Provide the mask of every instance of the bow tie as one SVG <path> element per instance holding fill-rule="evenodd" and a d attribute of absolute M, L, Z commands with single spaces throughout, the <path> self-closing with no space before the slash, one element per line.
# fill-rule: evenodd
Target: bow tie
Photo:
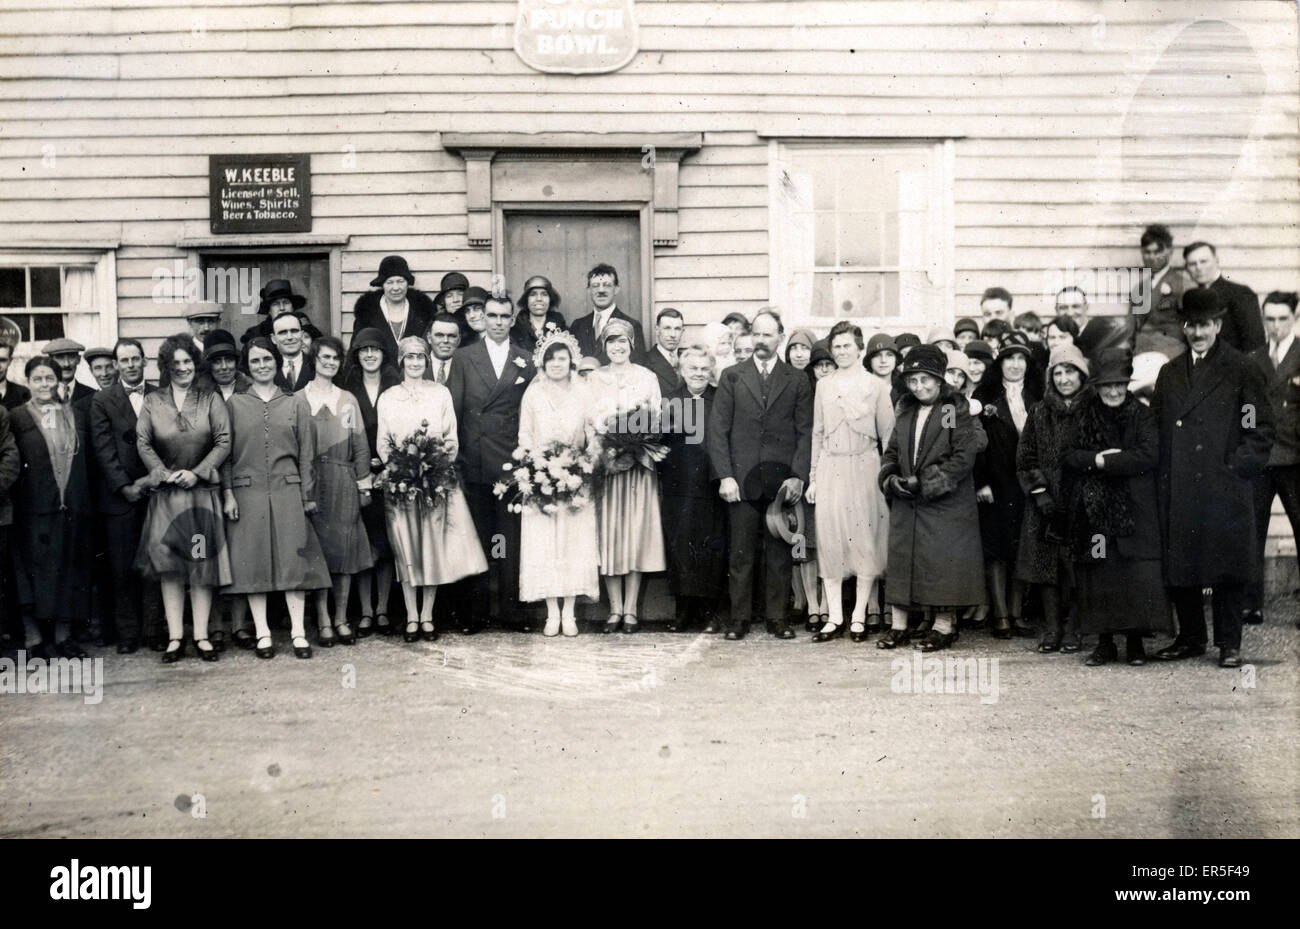
<path fill-rule="evenodd" d="M 124 389 L 128 394 L 135 393 L 143 394 L 146 386 L 144 381 L 141 381 L 138 385 L 133 387 L 123 384 Z"/>

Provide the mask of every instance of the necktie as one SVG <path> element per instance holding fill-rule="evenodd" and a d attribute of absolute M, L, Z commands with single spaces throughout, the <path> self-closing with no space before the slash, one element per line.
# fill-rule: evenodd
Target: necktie
<path fill-rule="evenodd" d="M 61 402 L 66 403 L 70 396 L 71 391 L 68 385 L 61 382 L 58 387 L 58 395 Z"/>
<path fill-rule="evenodd" d="M 762 379 L 765 384 L 769 378 L 770 372 L 769 368 L 765 365 L 760 365 L 760 370 Z"/>
<path fill-rule="evenodd" d="M 1281 347 L 1281 343 L 1274 343 L 1271 353 L 1273 364 L 1275 368 L 1280 367 L 1282 359 Z"/>
<path fill-rule="evenodd" d="M 297 365 L 296 361 L 292 360 L 289 363 L 288 381 L 291 387 L 296 385 L 297 375 Z"/>
<path fill-rule="evenodd" d="M 437 383 L 446 385 L 446 367 L 447 363 L 445 359 L 440 361 L 437 379 Z"/>

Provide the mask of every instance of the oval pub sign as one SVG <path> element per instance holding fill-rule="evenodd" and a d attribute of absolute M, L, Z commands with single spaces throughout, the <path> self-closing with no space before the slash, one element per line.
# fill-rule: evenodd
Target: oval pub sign
<path fill-rule="evenodd" d="M 519 11 L 515 29 L 515 50 L 528 66 L 543 72 L 581 74 L 616 71 L 628 64 L 637 52 L 637 28 L 633 11 L 633 0 L 519 0 Z"/>

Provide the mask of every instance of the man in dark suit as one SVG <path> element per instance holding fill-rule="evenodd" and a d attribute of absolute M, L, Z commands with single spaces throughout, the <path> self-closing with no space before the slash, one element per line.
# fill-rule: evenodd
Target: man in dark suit
<path fill-rule="evenodd" d="M 1134 352 L 1159 351 L 1172 358 L 1186 350 L 1179 313 L 1183 293 L 1195 286 L 1184 270 L 1173 265 L 1171 261 L 1174 242 L 1172 234 L 1165 225 L 1153 224 L 1145 228 L 1140 240 L 1141 257 L 1145 269 L 1151 272 L 1150 285 L 1140 282 L 1132 289 L 1130 300 L 1137 330 Z"/>
<path fill-rule="evenodd" d="M 135 424 L 146 394 L 152 389 L 144 380 L 145 357 L 141 344 L 132 338 L 120 338 L 112 350 L 120 379 L 93 397 L 89 413 L 91 437 L 97 466 L 93 470 L 96 503 L 106 539 L 111 582 L 109 593 L 112 604 L 111 627 L 102 630 L 106 641 L 116 638 L 119 655 L 136 652 L 143 631 L 152 632 L 160 617 L 160 595 L 156 584 L 141 581 L 132 568 L 147 513 L 148 470 L 138 455 Z"/>
<path fill-rule="evenodd" d="M 791 547 L 765 531 L 765 511 L 774 498 L 793 503 L 801 498 L 810 472 L 813 395 L 809 379 L 774 355 L 784 327 L 774 312 L 761 311 L 751 324 L 755 347 L 753 359 L 724 369 L 715 396 L 708 429 L 708 447 L 713 468 L 720 480 L 719 495 L 729 506 L 730 615 L 726 639 L 743 639 L 753 613 L 755 563 L 761 550 L 764 571 L 762 612 L 769 632 L 781 639 L 795 638 L 785 619 L 786 600 L 791 585 L 792 556 Z"/>
<path fill-rule="evenodd" d="M 1159 372 L 1151 406 L 1159 424 L 1160 454 L 1157 476 L 1165 553 L 1165 576 L 1178 617 L 1179 631 L 1173 643 L 1156 654 L 1163 660 L 1178 660 L 1205 654 L 1207 641 L 1201 589 L 1212 587 L 1215 643 L 1220 649 L 1220 667 L 1241 667 L 1242 595 L 1246 585 L 1256 580 L 1258 565 L 1253 509 L 1253 483 L 1263 473 L 1273 440 L 1274 424 L 1264 374 L 1256 363 L 1220 338 L 1225 310 L 1211 290 L 1200 288 L 1185 293 L 1182 308 L 1189 351 L 1165 364 Z"/>
<path fill-rule="evenodd" d="M 1280 496 L 1295 538 L 1300 541 L 1300 345 L 1294 337 L 1297 305 L 1297 293 L 1273 292 L 1266 296 L 1263 307 L 1264 326 L 1268 343 L 1250 354 L 1265 376 L 1275 427 L 1275 438 L 1264 473 L 1254 484 L 1255 521 L 1259 578 L 1247 588 L 1243 622 L 1253 624 L 1263 623 L 1262 608 L 1264 598 L 1263 567 L 1273 500 L 1275 496 Z"/>
<path fill-rule="evenodd" d="M 1214 246 L 1205 242 L 1195 242 L 1184 248 L 1183 255 L 1188 273 L 1197 286 L 1212 291 L 1225 311 L 1220 339 L 1242 352 L 1249 352 L 1266 344 L 1257 294 L 1247 286 L 1229 281 L 1222 276 Z"/>
<path fill-rule="evenodd" d="M 13 352 L 13 346 L 5 342 L 0 342 L 0 404 L 7 410 L 11 410 L 31 400 L 31 394 L 26 386 L 7 380 L 7 372 L 12 362 Z"/>
<path fill-rule="evenodd" d="M 458 423 L 459 457 L 466 499 L 489 564 L 489 572 L 458 582 L 457 611 L 462 634 L 471 634 L 484 627 L 484 613 L 517 630 L 529 631 L 518 600 L 519 575 L 520 515 L 510 513 L 506 501 L 493 495 L 492 486 L 506 477 L 502 465 L 510 461 L 518 440 L 520 407 L 526 387 L 535 373 L 527 353 L 510 343 L 509 335 L 514 309 L 508 294 L 490 295 L 485 304 L 486 328 L 482 339 L 455 352 L 447 382 Z M 495 608 L 491 606 L 490 591 L 494 579 L 498 595 Z"/>
<path fill-rule="evenodd" d="M 315 378 L 314 363 L 303 351 L 303 329 L 301 321 L 295 313 L 289 312 L 275 317 L 272 322 L 272 340 L 281 353 L 281 364 L 275 378 L 275 383 L 288 393 L 295 393 Z"/>
<path fill-rule="evenodd" d="M 601 263 L 592 268 L 587 274 L 587 296 L 592 312 L 575 320 L 570 330 L 577 340 L 583 355 L 595 355 L 602 365 L 609 363 L 599 338 L 605 326 L 611 318 L 621 318 L 631 323 L 634 334 L 633 357 L 638 357 L 646 352 L 646 344 L 640 322 L 616 307 L 616 298 L 619 290 L 617 272 L 612 266 Z"/>
<path fill-rule="evenodd" d="M 1066 316 L 1074 320 L 1079 327 L 1080 333 L 1075 342 L 1091 366 L 1096 367 L 1101 354 L 1108 349 L 1122 347 L 1132 353 L 1133 321 L 1129 315 L 1089 317 L 1086 293 L 1079 286 L 1070 285 L 1059 291 L 1056 297 L 1054 309 L 1057 316 Z"/>
<path fill-rule="evenodd" d="M 60 338 L 47 343 L 42 349 L 42 353 L 53 358 L 60 370 L 60 382 L 57 389 L 57 395 L 61 402 L 75 405 L 94 394 L 95 389 L 75 380 L 84 346 L 70 339 Z"/>
<path fill-rule="evenodd" d="M 680 311 L 674 308 L 665 308 L 656 317 L 655 335 L 656 339 L 655 345 L 640 358 L 639 363 L 653 371 L 658 378 L 662 397 L 668 397 L 683 383 L 678 371 L 678 350 L 684 330 L 684 320 Z"/>

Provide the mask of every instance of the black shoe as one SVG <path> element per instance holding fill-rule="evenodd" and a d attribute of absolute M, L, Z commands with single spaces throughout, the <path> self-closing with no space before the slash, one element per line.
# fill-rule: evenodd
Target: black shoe
<path fill-rule="evenodd" d="M 823 627 L 825 623 L 820 621 L 820 617 L 816 614 L 809 614 L 804 624 L 805 630 L 811 632 L 817 632 Z"/>
<path fill-rule="evenodd" d="M 1264 620 L 1263 618 L 1262 611 L 1258 609 L 1254 609 L 1245 612 L 1243 616 L 1243 624 L 1262 624 Z"/>
<path fill-rule="evenodd" d="M 257 640 L 254 634 L 247 629 L 240 629 L 232 632 L 232 639 L 235 645 L 240 648 L 246 650 L 250 650 L 254 648 Z"/>
<path fill-rule="evenodd" d="M 1118 660 L 1118 650 L 1114 643 L 1099 643 L 1085 661 L 1085 666 L 1095 667 L 1104 665 Z"/>
<path fill-rule="evenodd" d="M 1062 646 L 1063 634 L 1058 631 L 1052 634 L 1044 635 L 1036 649 L 1040 653 L 1044 654 L 1057 652 L 1062 650 Z"/>
<path fill-rule="evenodd" d="M 602 628 L 603 634 L 611 634 L 619 632 L 622 627 L 623 621 L 623 617 L 619 614 L 611 613 Z"/>
<path fill-rule="evenodd" d="M 176 663 L 184 655 L 184 640 L 169 640 L 168 645 L 168 649 L 163 652 L 162 659 L 162 663 Z M 169 648 L 172 643 L 176 643 L 178 646 L 174 651 Z"/>
<path fill-rule="evenodd" d="M 1060 648 L 1060 653 L 1065 654 L 1076 653 L 1080 651 L 1082 647 L 1082 639 L 1078 633 L 1065 633 L 1062 637 Z"/>
<path fill-rule="evenodd" d="M 292 640 L 293 651 L 296 658 L 301 659 L 310 659 L 312 656 L 312 650 L 305 636 L 295 636 Z M 305 644 L 300 646 L 296 643 L 301 640 Z"/>
<path fill-rule="evenodd" d="M 194 644 L 199 656 L 206 662 L 216 662 L 219 658 L 219 652 L 209 639 L 196 639 Z M 210 648 L 204 649 L 199 647 L 201 643 L 207 643 Z"/>
<path fill-rule="evenodd" d="M 460 633 L 467 636 L 474 635 L 481 631 L 481 628 L 478 624 L 471 620 L 465 620 L 461 625 L 459 629 Z"/>
<path fill-rule="evenodd" d="M 1239 649 L 1225 648 L 1220 649 L 1219 667 L 1224 668 L 1239 668 L 1243 665 Z"/>
<path fill-rule="evenodd" d="M 255 653 L 259 659 L 272 659 L 275 655 L 275 650 L 271 636 L 267 636 L 255 640 Z M 264 640 L 268 643 L 265 647 L 259 644 Z"/>
<path fill-rule="evenodd" d="M 374 619 L 374 625 L 373 629 L 374 633 L 383 636 L 391 636 L 394 632 L 393 624 L 390 621 L 387 613 L 376 613 Z"/>
<path fill-rule="evenodd" d="M 1000 616 L 995 618 L 988 627 L 991 635 L 996 638 L 1003 639 L 1011 639 L 1015 633 L 1010 617 Z"/>
<path fill-rule="evenodd" d="M 908 644 L 911 639 L 911 633 L 907 630 L 899 630 L 891 628 L 884 633 L 877 643 L 878 647 L 884 649 L 893 649 Z"/>
<path fill-rule="evenodd" d="M 362 615 L 359 620 L 355 632 L 356 639 L 361 639 L 371 636 L 374 632 L 373 617 L 368 615 Z"/>
<path fill-rule="evenodd" d="M 209 640 L 213 647 L 219 652 L 225 652 L 227 645 L 224 630 L 214 630 L 209 633 Z"/>
<path fill-rule="evenodd" d="M 830 641 L 843 637 L 844 629 L 842 622 L 838 624 L 834 624 L 830 630 L 819 629 L 812 637 L 812 641 L 818 643 Z"/>
<path fill-rule="evenodd" d="M 420 639 L 419 622 L 408 622 L 405 627 L 403 634 L 403 640 L 408 643 L 416 642 Z"/>
<path fill-rule="evenodd" d="M 1155 657 L 1167 661 L 1180 660 L 1204 655 L 1206 651 L 1206 645 L 1175 641 L 1171 645 L 1156 652 Z"/>
<path fill-rule="evenodd" d="M 858 624 L 863 627 L 856 630 L 852 628 L 851 624 L 849 633 L 851 641 L 855 643 L 861 643 L 867 640 L 870 636 L 870 630 L 863 624 Z"/>
<path fill-rule="evenodd" d="M 334 647 L 336 639 L 336 634 L 333 626 L 328 624 L 318 626 L 318 645 L 323 648 L 330 648 Z"/>
<path fill-rule="evenodd" d="M 422 621 L 420 624 L 420 636 L 423 640 L 432 642 L 437 640 L 438 636 L 434 622 Z"/>
<path fill-rule="evenodd" d="M 137 639 L 124 639 L 117 642 L 116 651 L 120 655 L 133 654 L 138 650 L 139 644 Z"/>
<path fill-rule="evenodd" d="M 932 629 L 925 636 L 922 640 L 919 647 L 920 651 L 925 652 L 932 652 L 949 648 L 956 640 L 956 635 L 953 633 L 940 633 Z"/>
<path fill-rule="evenodd" d="M 724 634 L 724 639 L 730 641 L 736 641 L 743 640 L 746 634 L 743 628 L 733 627 L 726 630 Z"/>
<path fill-rule="evenodd" d="M 634 614 L 624 614 L 623 619 L 622 628 L 623 634 L 633 634 L 639 632 L 640 625 Z"/>
<path fill-rule="evenodd" d="M 1037 628 L 1020 617 L 1011 617 L 1011 623 L 1013 632 L 1015 636 L 1029 638 L 1037 635 Z"/>
<path fill-rule="evenodd" d="M 357 636 L 355 632 L 347 620 L 335 627 L 335 634 L 337 639 L 340 644 L 350 646 L 355 644 Z"/>
<path fill-rule="evenodd" d="M 1144 649 L 1140 646 L 1135 649 L 1128 649 L 1126 655 L 1127 664 L 1131 666 L 1143 666 L 1147 663 L 1148 659 Z"/>
<path fill-rule="evenodd" d="M 723 630 L 723 625 L 719 620 L 711 619 L 706 624 L 702 633 L 711 635 L 721 633 Z"/>
<path fill-rule="evenodd" d="M 866 633 L 870 635 L 879 633 L 883 631 L 885 627 L 885 623 L 883 614 L 868 614 L 866 624 Z"/>
<path fill-rule="evenodd" d="M 56 645 L 55 650 L 58 655 L 72 659 L 83 659 L 89 656 L 80 646 L 77 642 L 72 639 L 68 639 Z"/>
<path fill-rule="evenodd" d="M 665 625 L 665 631 L 672 633 L 687 632 L 692 624 L 691 620 L 682 616 L 676 616 Z"/>
<path fill-rule="evenodd" d="M 796 638 L 796 634 L 783 619 L 767 623 L 767 631 L 778 639 L 787 640 Z"/>

